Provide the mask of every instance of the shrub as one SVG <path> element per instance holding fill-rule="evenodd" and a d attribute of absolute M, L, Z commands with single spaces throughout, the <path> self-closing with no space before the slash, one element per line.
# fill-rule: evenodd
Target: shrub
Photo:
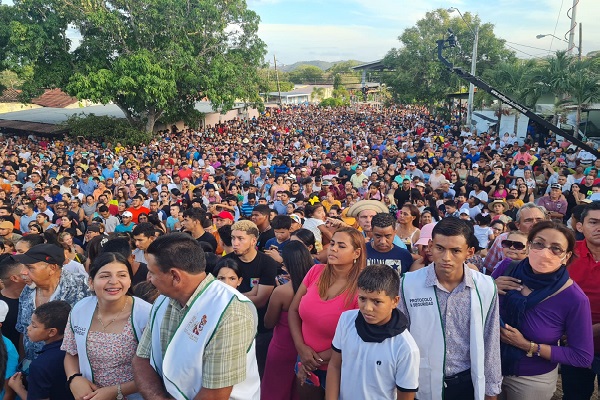
<path fill-rule="evenodd" d="M 94 114 L 84 115 L 86 114 L 78 114 L 70 117 L 66 122 L 62 124 L 64 129 L 68 130 L 68 135 L 74 138 L 81 137 L 90 140 L 101 142 L 120 142 L 124 145 L 135 146 L 133 145 L 147 144 L 152 138 L 152 134 L 140 130 L 133 127 L 125 120 L 107 116 L 98 116 Z"/>

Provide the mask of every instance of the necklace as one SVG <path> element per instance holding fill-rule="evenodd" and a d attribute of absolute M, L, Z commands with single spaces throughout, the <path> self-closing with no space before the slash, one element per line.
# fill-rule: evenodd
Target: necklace
<path fill-rule="evenodd" d="M 128 303 L 127 297 L 124 305 L 122 309 L 110 322 L 105 325 L 102 320 L 99 309 L 98 304 L 96 305 L 97 315 L 97 319 L 99 323 L 100 323 L 102 327 L 104 332 L 106 332 L 106 328 L 112 324 L 121 314 L 125 309 Z"/>

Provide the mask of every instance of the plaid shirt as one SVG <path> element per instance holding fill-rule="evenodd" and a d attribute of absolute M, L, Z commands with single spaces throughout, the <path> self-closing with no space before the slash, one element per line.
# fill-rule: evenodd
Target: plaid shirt
<path fill-rule="evenodd" d="M 216 389 L 231 386 L 244 381 L 246 377 L 246 355 L 256 334 L 256 328 L 251 310 L 252 305 L 233 300 L 224 312 L 222 318 L 211 339 L 204 350 L 203 359 L 202 386 L 209 389 Z M 216 279 L 209 273 L 183 307 L 175 299 L 170 299 L 162 322 L 160 326 L 160 339 L 163 356 L 171 339 L 179 327 L 189 307 L 198 294 L 202 292 L 210 282 Z M 150 358 L 152 342 L 152 326 L 150 325 L 145 329 L 137 350 L 137 356 L 144 358 Z M 170 345 L 177 345 L 175 342 Z"/>

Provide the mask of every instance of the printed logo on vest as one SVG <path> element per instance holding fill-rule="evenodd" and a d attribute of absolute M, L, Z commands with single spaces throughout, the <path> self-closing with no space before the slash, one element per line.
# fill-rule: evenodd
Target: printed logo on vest
<path fill-rule="evenodd" d="M 197 342 L 200 334 L 204 328 L 204 327 L 207 322 L 207 316 L 203 315 L 199 322 L 196 316 L 193 317 L 187 325 L 184 331 L 192 341 Z"/>
<path fill-rule="evenodd" d="M 73 326 L 73 331 L 75 335 L 79 335 L 84 336 L 86 333 L 87 329 L 83 327 L 75 326 Z"/>
<path fill-rule="evenodd" d="M 423 298 L 413 298 L 409 300 L 409 306 L 412 307 L 433 306 L 433 302 L 432 297 L 427 297 Z"/>

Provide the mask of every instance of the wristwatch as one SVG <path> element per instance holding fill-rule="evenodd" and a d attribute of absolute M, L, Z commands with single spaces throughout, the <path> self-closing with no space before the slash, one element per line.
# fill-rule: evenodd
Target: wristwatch
<path fill-rule="evenodd" d="M 536 349 L 536 344 L 532 341 L 530 341 L 530 346 L 529 350 L 526 354 L 527 357 L 533 357 L 534 351 L 535 347 Z"/>
<path fill-rule="evenodd" d="M 116 400 L 123 400 L 124 398 L 123 394 L 121 390 L 121 384 L 117 384 L 117 393 Z"/>

